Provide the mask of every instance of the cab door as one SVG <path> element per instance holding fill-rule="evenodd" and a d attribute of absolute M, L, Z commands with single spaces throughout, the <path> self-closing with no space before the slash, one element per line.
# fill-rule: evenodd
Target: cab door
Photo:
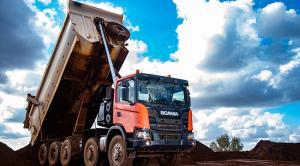
<path fill-rule="evenodd" d="M 118 124 L 123 126 L 125 128 L 126 132 L 133 132 L 135 124 L 136 124 L 136 120 L 138 112 L 135 108 L 135 87 L 134 85 L 135 83 L 133 78 L 129 78 L 131 79 L 122 80 L 117 83 L 117 87 L 116 96 L 114 104 L 115 112 L 114 110 L 113 120 L 114 124 Z"/>

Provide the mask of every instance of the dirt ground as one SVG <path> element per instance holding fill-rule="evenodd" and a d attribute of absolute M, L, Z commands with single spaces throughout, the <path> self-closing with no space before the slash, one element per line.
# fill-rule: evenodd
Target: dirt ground
<path fill-rule="evenodd" d="M 182 156 L 181 161 L 181 165 L 190 165 L 213 166 L 236 166 L 240 165 L 245 166 L 261 166 L 268 165 L 289 166 L 300 165 L 300 143 L 278 143 L 267 141 L 260 141 L 253 149 L 249 151 L 239 152 L 215 152 L 206 146 L 199 142 L 197 142 L 196 146 L 191 153 L 186 155 Z M 16 151 L 14 151 L 6 145 L 0 142 L 0 166 L 29 166 L 34 165 L 35 158 L 34 152 L 30 145 L 28 145 Z M 158 165 L 157 161 L 147 164 L 153 166 Z"/>

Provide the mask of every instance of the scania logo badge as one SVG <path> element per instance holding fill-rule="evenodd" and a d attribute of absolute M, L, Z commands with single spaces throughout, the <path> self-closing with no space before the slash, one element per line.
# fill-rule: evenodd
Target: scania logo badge
<path fill-rule="evenodd" d="M 166 111 L 160 111 L 160 114 L 166 116 L 177 116 L 178 117 L 179 116 L 178 112 Z"/>

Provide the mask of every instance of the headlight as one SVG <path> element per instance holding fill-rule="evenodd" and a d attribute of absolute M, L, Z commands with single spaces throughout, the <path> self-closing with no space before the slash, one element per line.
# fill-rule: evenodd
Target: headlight
<path fill-rule="evenodd" d="M 194 133 L 189 133 L 188 136 L 188 141 L 193 141 L 194 139 Z"/>
<path fill-rule="evenodd" d="M 137 131 L 136 134 L 136 136 L 138 139 L 151 140 L 151 136 L 149 131 Z"/>

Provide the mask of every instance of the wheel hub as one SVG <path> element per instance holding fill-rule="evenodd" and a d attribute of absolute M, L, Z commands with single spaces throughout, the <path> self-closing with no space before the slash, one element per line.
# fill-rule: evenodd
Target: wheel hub
<path fill-rule="evenodd" d="M 113 159 L 115 163 L 120 163 L 122 158 L 122 150 L 123 152 L 122 146 L 118 143 L 116 143 L 113 148 L 112 154 L 113 152 L 112 156 L 112 160 Z"/>
<path fill-rule="evenodd" d="M 88 160 L 92 161 L 94 158 L 94 154 L 95 150 L 94 146 L 90 145 L 88 148 L 87 155 Z"/>
<path fill-rule="evenodd" d="M 68 159 L 68 150 L 66 146 L 63 151 L 63 157 L 64 159 Z"/>

